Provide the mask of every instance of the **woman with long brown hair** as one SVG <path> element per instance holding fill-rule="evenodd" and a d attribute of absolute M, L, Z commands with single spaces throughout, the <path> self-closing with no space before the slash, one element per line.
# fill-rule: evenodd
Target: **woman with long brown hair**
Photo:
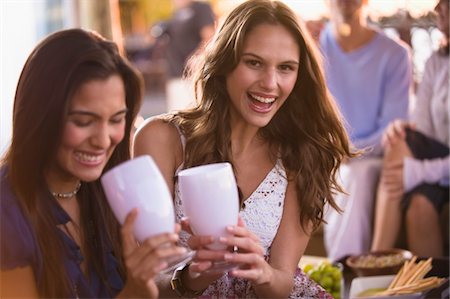
<path fill-rule="evenodd" d="M 142 93 L 142 78 L 119 53 L 116 45 L 95 33 L 79 29 L 70 29 L 53 33 L 40 42 L 30 55 L 24 67 L 18 83 L 14 104 L 12 143 L 2 161 L 0 170 L 1 268 L 1 297 L 56 298 L 158 297 L 158 290 L 153 278 L 165 265 L 162 261 L 163 257 L 181 253 L 185 249 L 174 246 L 154 250 L 160 243 L 177 241 L 177 234 L 165 234 L 150 239 L 138 246 L 132 234 L 136 211 L 130 213 L 122 228 L 116 220 L 105 198 L 99 179 L 103 172 L 130 158 L 130 139 L 134 120 L 140 108 Z"/>
<path fill-rule="evenodd" d="M 241 196 L 240 224 L 228 231 L 234 236 L 220 240 L 230 247 L 240 248 L 236 253 L 207 250 L 205 246 L 214 241 L 206 236 L 190 236 L 188 243 L 198 251 L 195 260 L 174 275 L 173 291 L 178 295 L 223 298 L 267 297 L 274 298 L 298 297 L 315 298 L 330 296 L 296 268 L 307 245 L 311 232 L 322 223 L 325 202 L 336 208 L 332 194 L 340 189 L 335 179 L 335 174 L 342 160 L 353 155 L 339 114 L 325 84 L 319 59 L 313 42 L 293 11 L 279 1 L 249 0 L 238 6 L 226 17 L 210 43 L 191 65 L 197 94 L 198 105 L 191 109 L 150 119 L 137 131 L 134 146 L 134 155 L 150 154 L 157 161 L 173 193 L 179 221 L 183 216 L 183 205 L 175 177 L 180 169 L 217 162 L 230 162 L 233 166 Z M 213 261 L 224 260 L 241 265 L 239 269 L 217 275 L 207 273 Z M 183 245 L 187 246 L 187 241 L 182 237 Z"/>

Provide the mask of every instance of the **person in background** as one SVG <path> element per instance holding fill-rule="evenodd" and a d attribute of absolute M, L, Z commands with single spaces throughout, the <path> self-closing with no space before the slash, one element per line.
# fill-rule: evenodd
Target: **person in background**
<path fill-rule="evenodd" d="M 253 298 L 257 297 L 280 298 L 330 298 L 329 294 L 307 277 L 297 266 L 308 243 L 311 232 L 321 224 L 325 202 L 336 208 L 332 194 L 341 190 L 335 179 L 335 174 L 342 160 L 354 156 L 338 110 L 327 89 L 318 57 L 316 45 L 293 11 L 280 1 L 262 0 L 250 0 L 242 3 L 229 13 L 201 56 L 195 57 L 194 82 L 199 91 L 198 104 L 193 108 L 151 118 L 137 131 L 134 143 L 134 156 L 150 154 L 159 166 L 173 194 L 178 222 L 184 218 L 183 205 L 176 178 L 181 169 L 218 162 L 228 162 L 232 164 L 241 196 L 240 225 L 227 228 L 232 236 L 220 241 L 232 248 L 240 249 L 234 253 L 208 250 L 206 246 L 214 241 L 210 236 L 181 235 L 182 245 L 191 247 L 198 252 L 193 262 L 175 272 L 176 283 L 170 289 L 167 277 L 160 277 L 160 290 L 168 297 L 174 296 L 212 298 Z M 241 264 L 240 268 L 227 273 L 213 274 L 207 273 L 215 260 Z"/>
<path fill-rule="evenodd" d="M 437 27 L 443 34 L 443 42 L 440 48 L 431 55 L 426 63 L 422 80 L 417 91 L 416 104 L 409 121 L 398 120 L 391 123 L 384 135 L 385 155 L 381 179 L 377 194 L 377 202 L 374 233 L 374 237 L 372 245 L 373 250 L 389 249 L 394 247 L 404 219 L 408 248 L 417 255 L 438 257 L 444 254 L 443 234 L 439 222 L 439 216 L 444 204 L 449 202 L 449 166 L 450 162 L 449 149 L 449 2 L 445 0 L 439 0 L 435 8 L 437 15 Z"/>
<path fill-rule="evenodd" d="M 320 36 L 325 24 L 324 21 L 320 20 L 309 20 L 305 22 L 306 27 L 308 30 L 310 34 L 316 43 L 319 43 L 320 39 Z"/>
<path fill-rule="evenodd" d="M 166 53 L 167 71 L 166 98 L 168 111 L 181 109 L 192 105 L 194 100 L 194 92 L 190 82 L 184 79 L 186 68 L 186 64 L 189 58 L 194 54 L 196 50 L 202 49 L 208 40 L 213 36 L 215 28 L 215 17 L 209 3 L 205 2 L 190 0 L 172 0 L 175 9 L 172 17 L 169 21 L 165 23 L 165 32 L 168 38 Z"/>
<path fill-rule="evenodd" d="M 412 80 L 412 71 L 409 47 L 388 37 L 381 31 L 368 25 L 366 16 L 368 0 L 329 0 L 330 14 L 330 22 L 326 24 L 320 36 L 320 48 L 324 56 L 324 65 L 327 84 L 346 120 L 346 127 L 354 147 L 365 152 L 361 157 L 345 161 L 339 172 L 339 177 L 342 187 L 348 194 L 337 193 L 335 199 L 343 213 L 331 208 L 326 213 L 324 231 L 325 244 L 328 256 L 332 260 L 338 260 L 349 254 L 359 254 L 369 250 L 371 244 L 374 197 L 381 167 L 381 158 L 382 153 L 381 136 L 388 124 L 395 119 L 407 117 L 409 96 Z"/>
<path fill-rule="evenodd" d="M 161 243 L 175 244 L 178 234 L 163 234 L 147 240 L 139 246 L 133 236 L 133 227 L 138 211 L 131 212 L 121 228 L 108 205 L 99 180 L 103 172 L 130 158 L 130 137 L 133 122 L 140 108 L 142 97 L 142 78 L 119 53 L 116 45 L 97 34 L 80 29 L 68 29 L 51 34 L 38 44 L 30 55 L 23 68 L 16 91 L 13 114 L 13 132 L 11 145 L 2 160 L 0 168 L 0 243 L 1 283 L 0 294 L 2 298 L 129 298 L 142 297 L 157 298 L 158 290 L 153 279 L 158 272 L 166 266 L 162 261 L 163 257 L 180 255 L 186 250 L 175 245 L 156 249 Z"/>

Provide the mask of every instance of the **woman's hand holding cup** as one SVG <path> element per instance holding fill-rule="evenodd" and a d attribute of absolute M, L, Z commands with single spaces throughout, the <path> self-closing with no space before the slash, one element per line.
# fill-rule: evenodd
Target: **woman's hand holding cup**
<path fill-rule="evenodd" d="M 137 241 L 134 234 L 134 227 L 138 213 L 138 209 L 133 209 L 127 216 L 122 227 L 121 232 L 123 244 L 123 253 L 127 274 L 126 284 L 119 297 L 123 296 L 124 298 L 137 297 L 158 298 L 159 292 L 154 279 L 161 271 L 167 268 L 168 264 L 166 260 L 180 256 L 186 253 L 186 248 L 175 246 L 178 239 L 178 233 L 162 233 L 148 238 L 142 242 Z M 176 230 L 179 231 L 179 225 Z"/>
<path fill-rule="evenodd" d="M 239 265 L 229 263 L 224 260 L 225 253 L 232 251 L 233 247 L 229 247 L 219 242 L 220 238 L 230 235 L 225 228 L 236 225 L 238 221 L 239 207 L 239 199 L 238 190 L 234 174 L 230 163 L 224 162 L 222 163 L 215 163 L 184 169 L 178 173 L 178 181 L 181 199 L 185 215 L 189 218 L 189 222 L 185 224 L 185 229 L 193 234 L 188 242 L 189 246 L 197 251 L 195 259 L 197 264 L 193 264 L 189 268 L 195 269 L 200 272 L 217 276 L 237 267 Z"/>
<path fill-rule="evenodd" d="M 190 238 L 188 240 L 188 244 L 190 248 L 196 252 L 195 256 L 189 267 L 191 272 L 198 273 L 202 273 L 209 270 L 215 262 L 224 262 L 224 258 L 225 254 L 229 252 L 230 249 L 216 250 L 212 250 L 209 248 L 212 244 L 216 242 L 216 238 L 212 236 L 208 235 L 197 235 L 193 234 L 188 218 L 184 218 L 181 222 L 182 229 L 190 234 Z M 218 273 L 221 275 L 224 273 Z"/>
<path fill-rule="evenodd" d="M 195 253 L 187 251 L 183 248 L 175 246 L 178 238 L 179 225 L 175 223 L 175 215 L 173 207 L 173 200 L 167 185 L 157 165 L 150 156 L 144 155 L 125 162 L 107 171 L 100 179 L 109 204 L 119 222 L 123 225 L 122 232 L 124 251 L 127 269 L 135 280 L 140 280 L 140 285 L 144 285 L 149 278 L 154 276 L 156 272 L 171 273 L 173 270 L 191 260 Z"/>
<path fill-rule="evenodd" d="M 261 244 L 258 236 L 248 230 L 243 221 L 239 216 L 239 221 L 237 226 L 231 226 L 227 227 L 227 231 L 233 236 L 223 237 L 220 238 L 220 242 L 225 245 L 237 249 L 232 253 L 227 253 L 224 257 L 227 262 L 240 265 L 239 268 L 233 269 L 230 272 L 231 275 L 237 277 L 247 279 L 256 285 L 266 283 L 270 281 L 270 277 L 272 270 L 270 266 L 264 257 L 265 251 Z"/>

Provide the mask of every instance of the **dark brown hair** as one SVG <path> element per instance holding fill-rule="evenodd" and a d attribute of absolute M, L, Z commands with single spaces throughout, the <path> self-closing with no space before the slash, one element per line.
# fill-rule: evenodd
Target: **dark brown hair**
<path fill-rule="evenodd" d="M 119 53 L 116 45 L 97 34 L 80 29 L 70 29 L 53 33 L 40 42 L 32 52 L 25 64 L 19 80 L 16 92 L 13 113 L 13 128 L 12 141 L 2 163 L 8 166 L 8 179 L 17 198 L 35 233 L 43 263 L 41 275 L 42 279 L 37 282 L 39 295 L 43 297 L 62 297 L 73 296 L 72 287 L 62 261 L 66 250 L 56 227 L 56 221 L 51 209 L 52 203 L 44 177 L 45 172 L 53 161 L 62 137 L 62 131 L 69 107 L 69 101 L 80 86 L 88 81 L 96 79 L 104 79 L 116 74 L 122 78 L 125 87 L 127 112 L 124 139 L 118 144 L 106 166 L 104 171 L 130 158 L 130 138 L 133 122 L 140 108 L 142 95 L 142 78 Z M 88 271 L 95 271 L 103 281 L 107 281 L 107 273 L 104 246 L 109 243 L 113 248 L 114 253 L 119 262 L 119 271 L 124 274 L 119 228 L 118 224 L 107 203 L 99 181 L 87 183 L 83 182 L 79 193 L 80 211 L 80 224 L 84 241 L 86 264 L 94 267 Z"/>
<path fill-rule="evenodd" d="M 266 0 L 249 0 L 236 7 L 224 20 L 213 39 L 202 53 L 193 58 L 190 64 L 195 83 L 195 87 L 198 106 L 192 109 L 175 114 L 170 120 L 180 126 L 187 139 L 185 154 L 185 167 L 222 161 L 231 161 L 230 99 L 225 84 L 225 78 L 239 63 L 245 38 L 251 30 L 260 24 L 272 24 L 284 26 L 295 39 L 300 49 L 298 76 L 294 89 L 284 104 L 267 126 L 260 130 L 261 137 L 277 149 L 288 174 L 288 180 L 296 183 L 301 225 L 305 228 L 312 222 L 314 230 L 323 220 L 323 211 L 326 201 L 334 208 L 340 210 L 333 199 L 333 192 L 342 190 L 336 180 L 335 175 L 343 159 L 354 155 L 351 151 L 348 137 L 342 123 L 340 114 L 325 84 L 320 57 L 313 41 L 294 12 L 281 2 Z"/>

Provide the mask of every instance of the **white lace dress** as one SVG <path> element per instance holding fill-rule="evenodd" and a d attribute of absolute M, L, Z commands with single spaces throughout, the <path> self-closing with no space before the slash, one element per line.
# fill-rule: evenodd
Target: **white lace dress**
<path fill-rule="evenodd" d="M 258 187 L 244 203 L 240 215 L 248 229 L 259 236 L 262 245 L 266 252 L 266 259 L 270 259 L 270 248 L 279 227 L 283 211 L 287 181 L 284 168 L 280 160 L 268 174 Z M 200 298 L 257 298 L 249 281 L 233 277 L 226 274 L 210 285 Z M 324 289 L 311 280 L 298 268 L 294 276 L 295 286 L 289 298 L 332 298 Z M 181 200 L 179 188 L 177 183 L 175 183 L 175 202 L 176 218 L 178 222 L 184 217 L 183 204 Z M 187 247 L 187 240 L 190 236 L 185 232 L 181 232 L 180 237 L 181 244 Z M 182 135 L 181 139 L 184 147 L 184 139 Z"/>

